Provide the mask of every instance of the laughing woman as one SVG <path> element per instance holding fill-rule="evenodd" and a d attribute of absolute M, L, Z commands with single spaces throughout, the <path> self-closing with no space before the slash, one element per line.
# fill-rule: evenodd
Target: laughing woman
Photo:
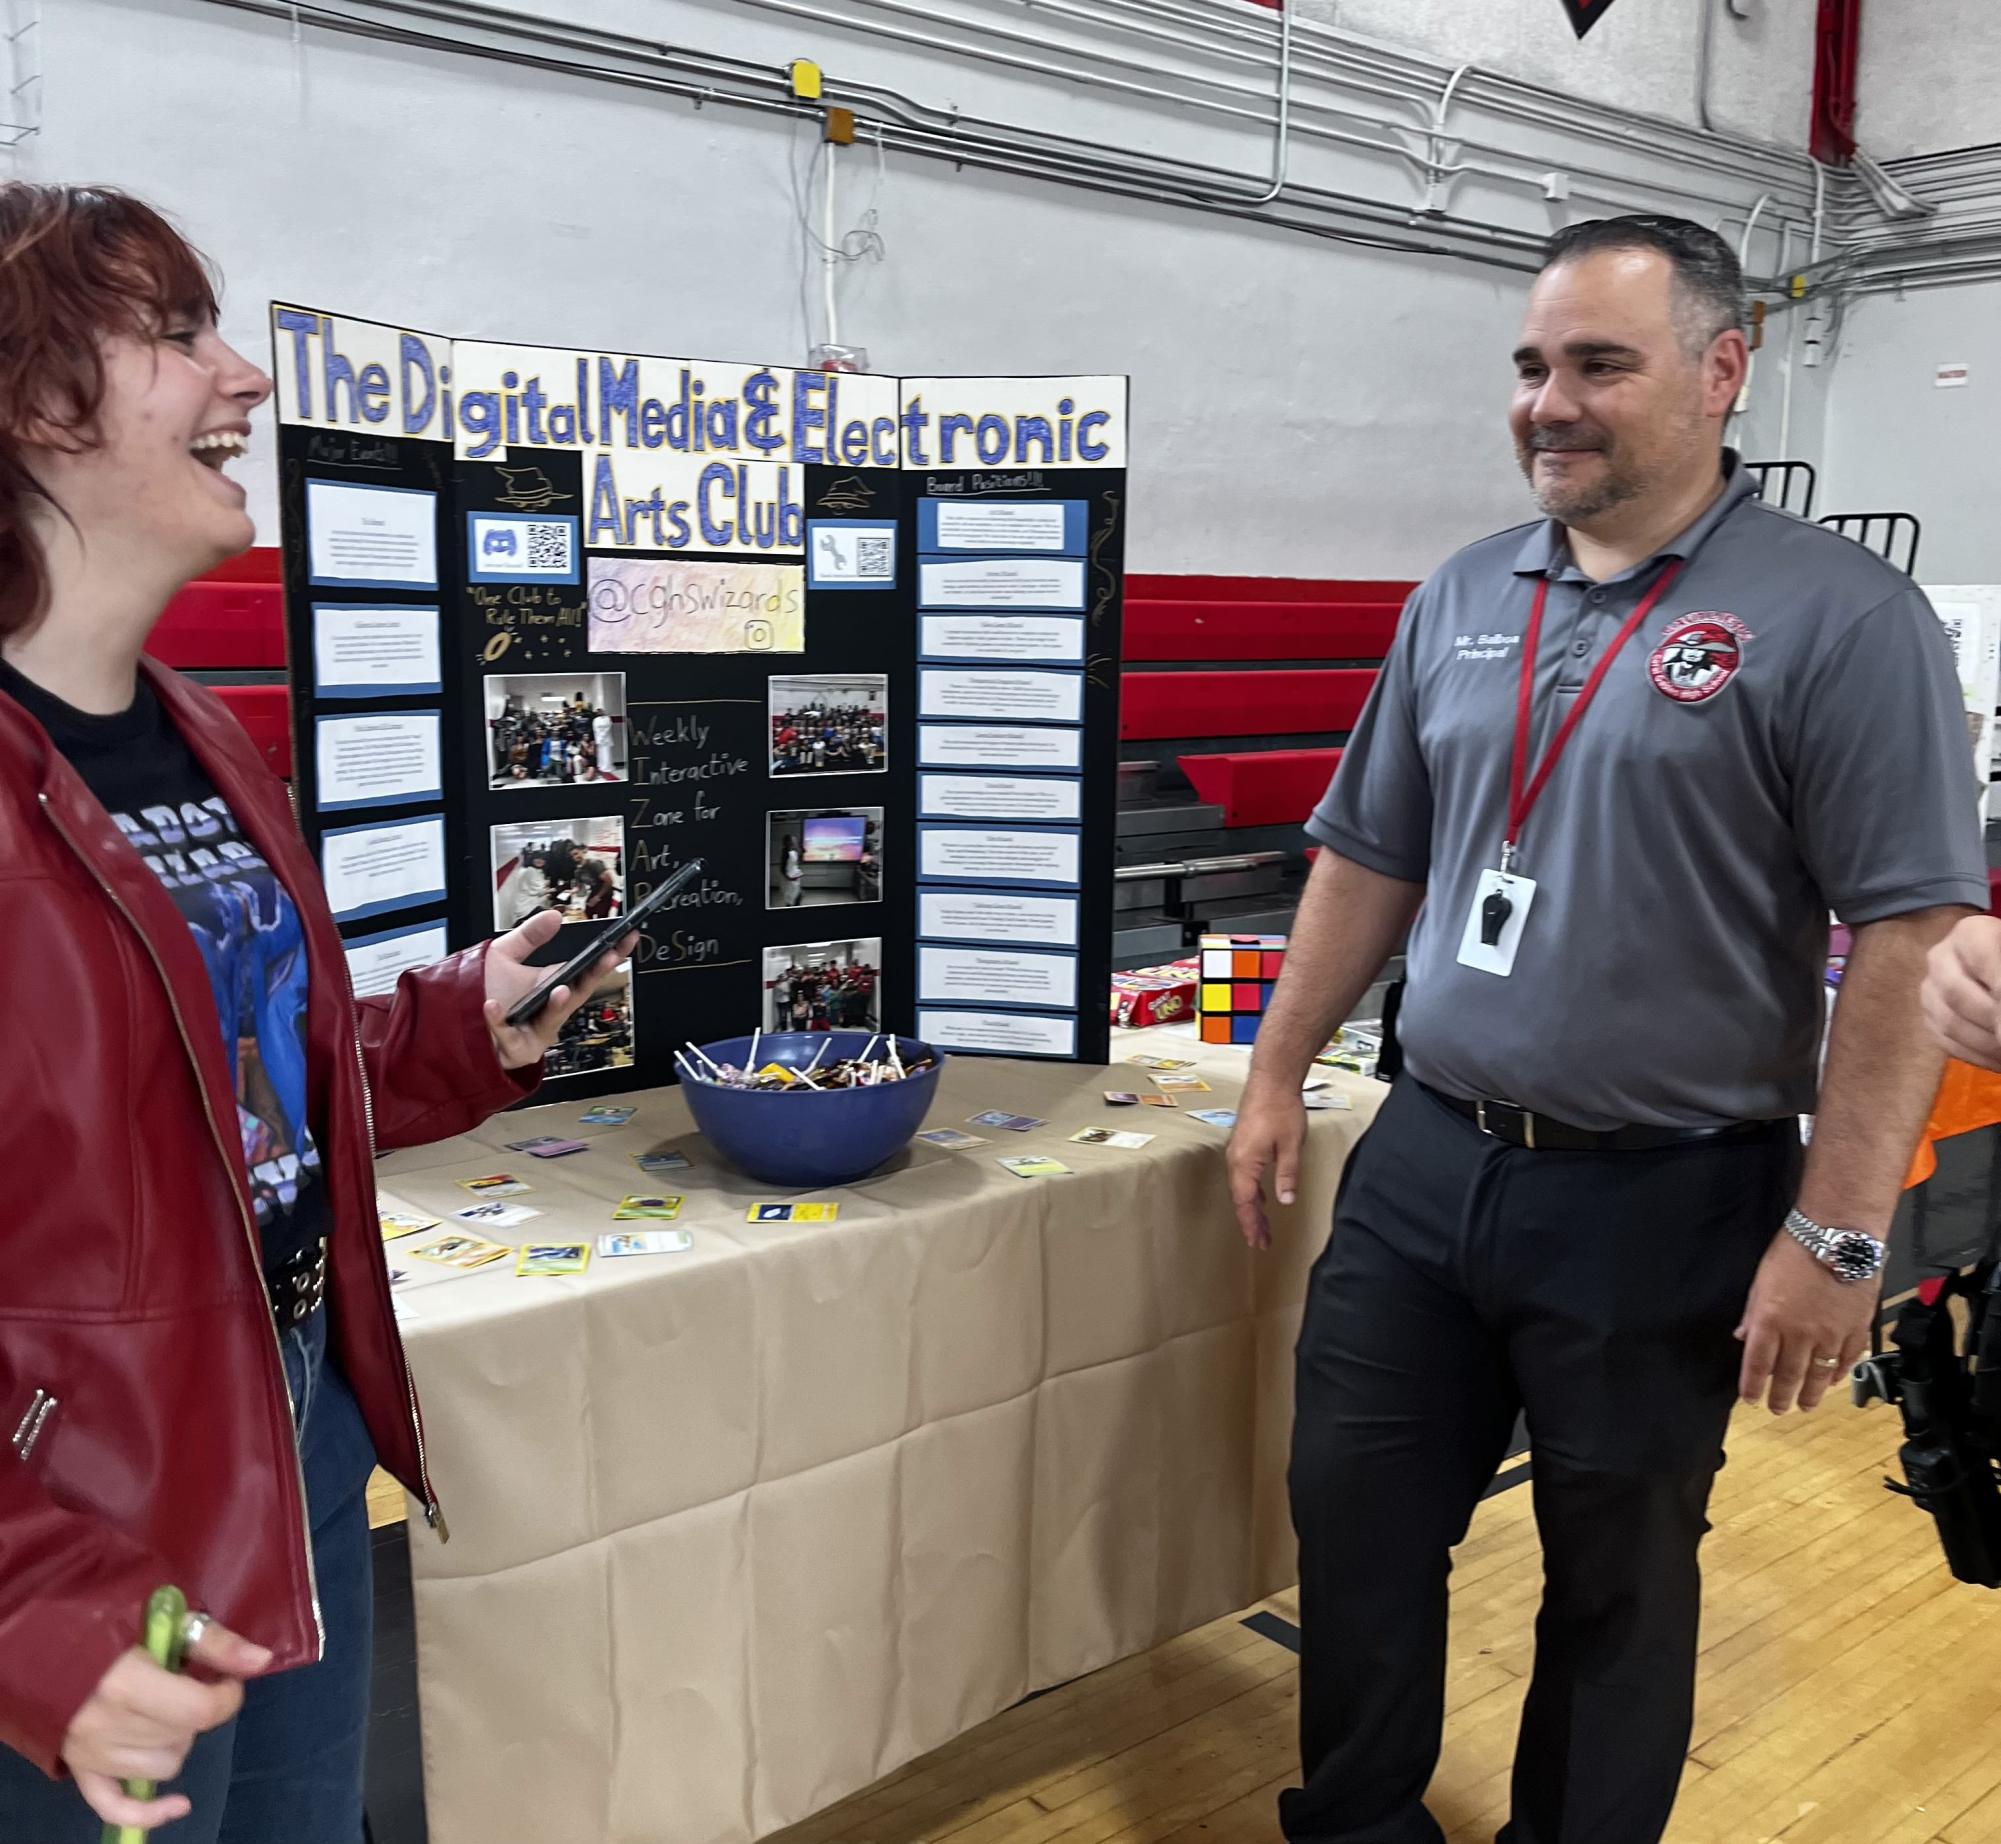
<path fill-rule="evenodd" d="M 373 1154 L 458 1133 L 534 1088 L 545 1049 L 586 992 L 562 993 L 530 1029 L 506 1026 L 503 1011 L 537 979 L 525 960 L 557 930 L 553 915 L 403 979 L 392 997 L 355 1000 L 334 922 L 280 784 L 218 700 L 141 655 L 149 631 L 176 590 L 253 541 L 243 490 L 226 476 L 270 381 L 220 339 L 204 264 L 153 210 L 114 191 L 0 185 L 0 925 L 9 1045 L 0 1080 L 0 1525 L 0 1844 L 96 1844 L 104 1821 L 152 1829 L 173 1844 L 359 1844 L 371 1602 L 364 1486 L 376 1456 L 436 1516 L 418 1413 L 391 1309 L 374 1196 Z M 134 1646 L 148 1594 L 169 1582 L 190 1596 L 190 1676 L 170 1677 Z M 127 1799 L 123 1778 L 162 1782 L 158 1799 Z"/>

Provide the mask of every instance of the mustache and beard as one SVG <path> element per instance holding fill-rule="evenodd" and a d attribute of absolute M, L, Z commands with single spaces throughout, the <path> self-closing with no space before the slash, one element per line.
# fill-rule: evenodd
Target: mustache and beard
<path fill-rule="evenodd" d="M 1579 424 L 1533 428 L 1517 445 L 1518 462 L 1543 515 L 1568 525 L 1596 519 L 1639 496 L 1646 489 L 1645 477 L 1626 459 L 1610 434 Z M 1546 454 L 1597 454 L 1602 464 L 1538 476 L 1537 457 Z"/>

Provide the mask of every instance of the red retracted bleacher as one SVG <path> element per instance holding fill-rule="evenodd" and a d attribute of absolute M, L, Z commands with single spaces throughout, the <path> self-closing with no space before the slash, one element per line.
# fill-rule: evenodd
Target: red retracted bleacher
<path fill-rule="evenodd" d="M 145 648 L 155 658 L 206 683 L 230 707 L 278 776 L 289 779 L 292 769 L 292 742 L 288 691 L 283 677 L 287 661 L 280 556 L 274 547 L 251 550 L 187 586 L 169 603 Z"/>
<path fill-rule="evenodd" d="M 1303 821 L 1320 799 L 1343 752 L 1338 748 L 1180 756 L 1180 765 L 1201 799 L 1224 807 L 1227 827 L 1266 826 Z"/>
<path fill-rule="evenodd" d="M 1121 737 L 1128 740 L 1277 736 L 1348 731 L 1358 718 L 1377 676 L 1374 667 L 1330 670 L 1127 673 L 1122 680 Z"/>

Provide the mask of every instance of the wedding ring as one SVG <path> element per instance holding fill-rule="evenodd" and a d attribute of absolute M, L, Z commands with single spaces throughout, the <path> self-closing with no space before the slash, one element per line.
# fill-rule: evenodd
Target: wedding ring
<path fill-rule="evenodd" d="M 1815 1358 L 1811 1361 L 1815 1367 L 1832 1369 L 1840 1367 L 1841 1362 L 1840 1358 Z"/>
<path fill-rule="evenodd" d="M 214 1622 L 207 1612 L 191 1611 L 185 1616 L 182 1627 L 182 1646 L 184 1651 L 192 1651 L 200 1642 Z"/>

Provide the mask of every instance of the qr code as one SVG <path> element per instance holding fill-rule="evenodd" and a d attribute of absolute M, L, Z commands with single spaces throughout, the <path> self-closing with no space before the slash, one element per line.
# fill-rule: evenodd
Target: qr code
<path fill-rule="evenodd" d="M 572 527 L 566 522 L 531 521 L 525 524 L 526 555 L 525 568 L 535 572 L 553 571 L 568 572 L 571 568 L 571 545 Z"/>
<path fill-rule="evenodd" d="M 887 579 L 893 575 L 893 543 L 890 535 L 859 536 L 856 547 L 856 572 L 859 577 L 867 579 Z"/>

